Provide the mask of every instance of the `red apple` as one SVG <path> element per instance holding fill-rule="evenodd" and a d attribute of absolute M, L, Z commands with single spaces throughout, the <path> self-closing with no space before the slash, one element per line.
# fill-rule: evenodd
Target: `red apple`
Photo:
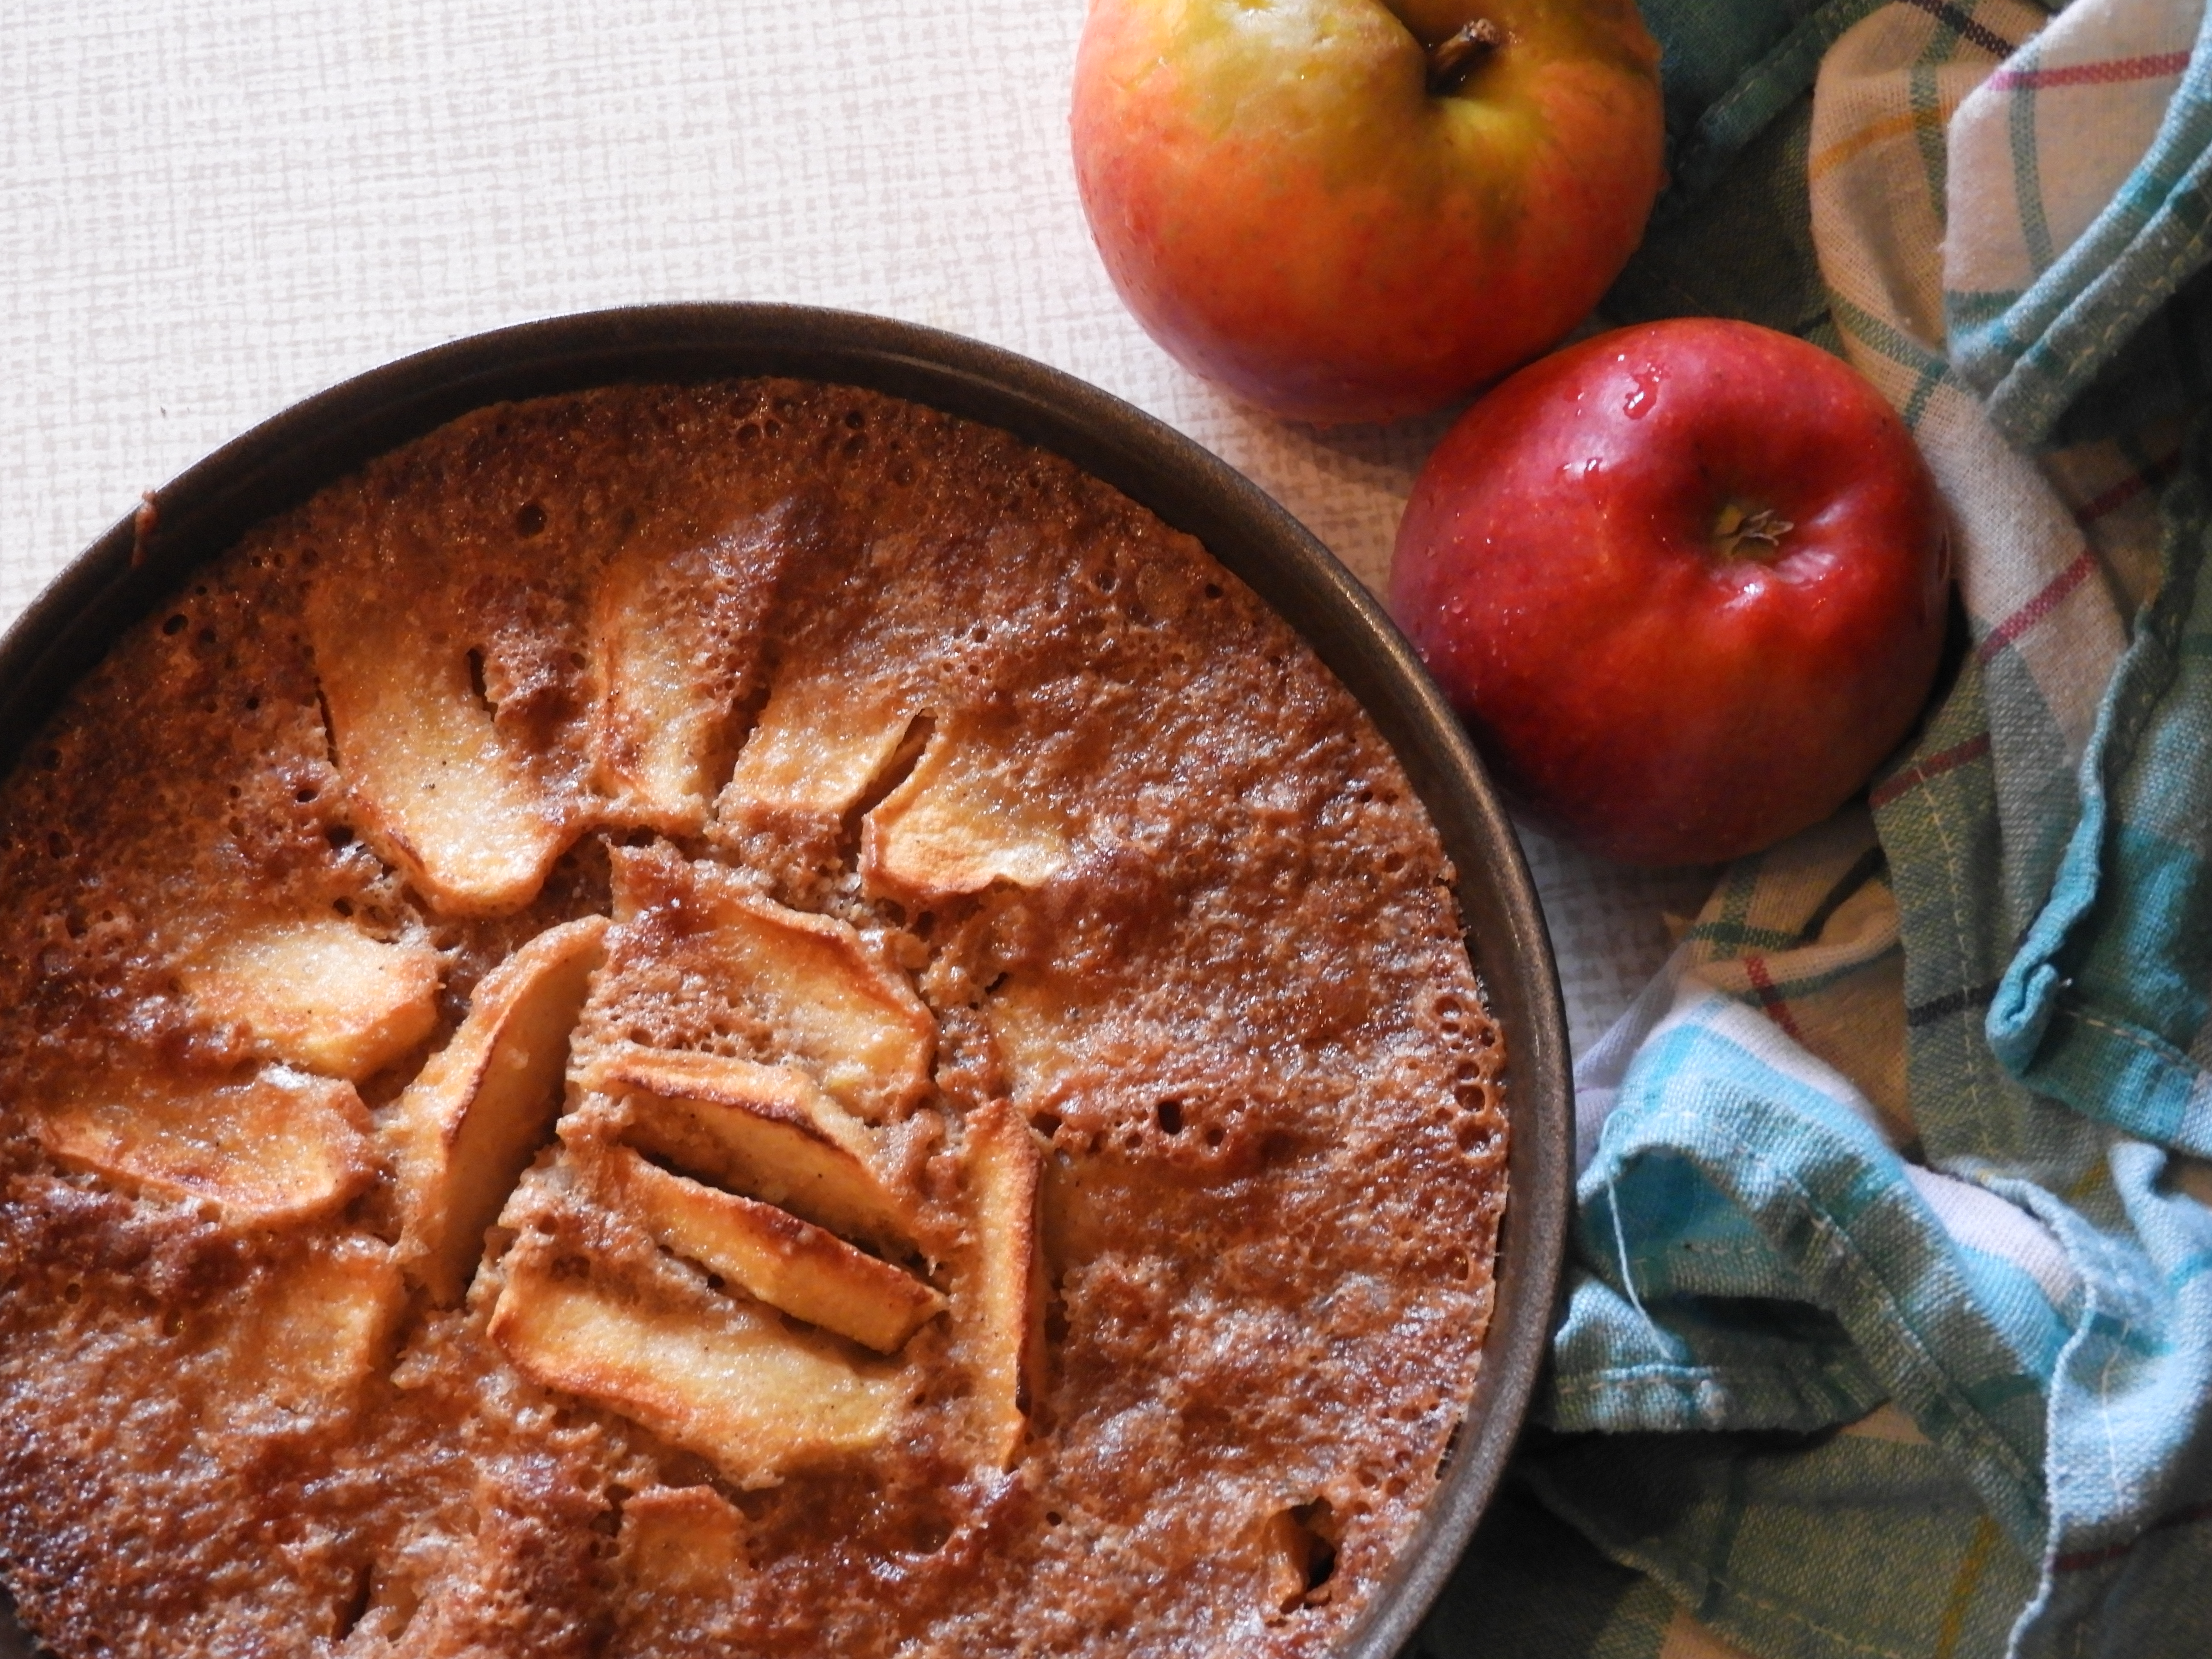
<path fill-rule="evenodd" d="M 1524 369 L 1479 401 L 1449 433 L 1418 478 L 1396 538 L 1389 604 L 1510 793 L 1539 821 L 1613 859 L 1652 865 L 1717 861 L 1760 848 L 1825 817 L 1847 799 L 1911 727 L 1935 674 L 1947 624 L 1947 523 L 1929 471 L 1898 414 L 1857 373 L 1817 347 L 1746 323 L 1686 318 L 1595 337 Z"/>
<path fill-rule="evenodd" d="M 1635 247 L 1662 177 L 1657 50 L 1630 0 L 1093 0 L 1078 53 L 1072 124 L 1078 180 L 1096 240 L 1119 294 L 1152 336 L 1187 367 L 1277 414 L 1326 423 L 1394 418 L 1425 410 L 1527 362 L 1583 319 Z"/>

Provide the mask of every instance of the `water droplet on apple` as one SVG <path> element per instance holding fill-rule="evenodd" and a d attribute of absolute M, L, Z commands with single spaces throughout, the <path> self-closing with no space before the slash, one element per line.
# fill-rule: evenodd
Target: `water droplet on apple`
<path fill-rule="evenodd" d="M 1632 371 L 1633 388 L 1623 402 L 1622 412 L 1630 420 L 1641 420 L 1655 407 L 1658 398 L 1660 377 L 1656 368 L 1648 367 Z"/>
<path fill-rule="evenodd" d="M 1595 479 L 1602 471 L 1603 467 L 1602 458 L 1592 457 L 1583 461 L 1581 470 L 1583 477 L 1586 480 Z"/>

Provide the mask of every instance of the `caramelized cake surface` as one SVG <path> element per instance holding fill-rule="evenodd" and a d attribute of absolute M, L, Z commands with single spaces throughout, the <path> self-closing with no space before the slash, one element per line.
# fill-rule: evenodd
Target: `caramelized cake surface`
<path fill-rule="evenodd" d="M 1068 464 L 989 428 L 851 388 L 755 381 L 610 390 L 481 410 L 371 465 L 252 534 L 123 641 L 31 745 L 0 807 L 0 1563 L 30 1625 L 63 1655 L 1309 1655 L 1326 1652 L 1367 1601 L 1430 1496 L 1480 1361 L 1505 1179 L 1501 1044 L 1472 978 L 1437 837 L 1382 740 L 1306 647 L 1194 543 Z"/>

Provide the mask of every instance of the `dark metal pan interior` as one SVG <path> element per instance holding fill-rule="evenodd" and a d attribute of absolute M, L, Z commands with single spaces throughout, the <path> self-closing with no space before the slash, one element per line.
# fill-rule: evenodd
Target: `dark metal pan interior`
<path fill-rule="evenodd" d="M 1388 1659 L 1407 1642 L 1466 1543 L 1496 1484 L 1524 1413 L 1545 1351 L 1569 1207 L 1571 1118 L 1566 1029 L 1553 963 L 1534 890 L 1508 821 L 1448 707 L 1370 595 L 1297 520 L 1233 469 L 1161 423 L 1091 386 L 1018 356 L 933 330 L 847 313 L 796 307 L 732 304 L 625 308 L 536 323 L 463 340 L 392 363 L 305 401 L 226 446 L 156 494 L 149 512 L 123 521 L 68 567 L 0 640 L 0 768 L 9 768 L 67 688 L 127 626 L 248 528 L 368 459 L 480 404 L 622 382 L 691 381 L 735 375 L 786 374 L 872 387 L 1002 428 L 1066 457 L 1195 537 L 1296 628 L 1364 706 L 1398 754 L 1455 866 L 1470 950 L 1509 1043 L 1510 1196 L 1486 1360 L 1450 1468 L 1417 1534 L 1342 1650 L 1344 1659 Z M 0 1610 L 0 1657 L 28 1649 Z"/>

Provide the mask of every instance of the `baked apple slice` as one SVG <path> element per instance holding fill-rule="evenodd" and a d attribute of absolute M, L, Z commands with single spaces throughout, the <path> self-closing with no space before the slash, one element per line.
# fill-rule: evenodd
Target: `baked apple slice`
<path fill-rule="evenodd" d="M 367 1185 L 376 1170 L 366 1109 L 350 1083 L 271 1066 L 242 1081 L 220 1083 L 174 1078 L 150 1071 L 94 1079 L 70 1098 L 35 1109 L 34 1131 L 44 1149 L 58 1162 L 173 1198 L 208 1200 L 219 1206 L 227 1222 L 240 1229 L 293 1224 L 322 1216 L 343 1205 Z"/>
<path fill-rule="evenodd" d="M 927 1090 L 935 1025 L 909 984 L 866 951 L 855 931 L 841 921 L 785 908 L 765 899 L 733 892 L 726 894 L 714 912 L 717 944 L 748 1000 L 830 1095 L 863 1118 L 878 1121 L 904 1114 Z"/>
<path fill-rule="evenodd" d="M 618 1051 L 597 1070 L 596 1086 L 628 1097 L 630 1119 L 625 1136 L 632 1145 L 684 1169 L 781 1207 L 831 1230 L 888 1245 L 904 1243 L 913 1228 L 912 1206 L 875 1168 L 868 1131 L 801 1072 L 704 1054 L 632 1048 Z"/>
<path fill-rule="evenodd" d="M 750 1566 L 745 1547 L 746 1525 L 743 1515 L 710 1486 L 678 1487 L 651 1486 L 635 1493 L 623 1504 L 618 1543 L 621 1557 L 635 1582 L 651 1590 L 697 1595 L 725 1593 L 732 1578 Z"/>
<path fill-rule="evenodd" d="M 759 630 L 781 563 L 784 513 L 750 519 L 715 539 L 671 548 L 659 539 L 639 538 L 626 544 L 610 562 L 594 597 L 590 632 L 593 784 L 609 799 L 611 821 L 678 834 L 696 834 L 707 822 L 717 781 L 729 761 L 727 728 L 734 708 L 750 685 Z"/>
<path fill-rule="evenodd" d="M 777 1207 L 671 1174 L 629 1152 L 617 1152 L 612 1166 L 623 1206 L 662 1247 L 699 1264 L 770 1306 L 885 1354 L 897 1352 L 920 1326 L 945 1309 L 945 1298 L 919 1279 Z"/>
<path fill-rule="evenodd" d="M 1064 1079 L 1080 1064 L 1081 1000 L 1049 975 L 1024 972 L 1011 974 L 991 991 L 984 1001 L 984 1014 L 1006 1068 L 1012 1097 L 1030 1111 L 1049 1107 Z"/>
<path fill-rule="evenodd" d="M 1070 854 L 1066 825 L 1027 776 L 1018 758 L 995 743 L 972 720 L 957 719 L 939 724 L 909 775 L 868 814 L 864 824 L 862 873 L 869 888 L 920 902 L 980 891 L 997 882 L 1031 888 L 1042 884 L 1066 864 Z"/>
<path fill-rule="evenodd" d="M 768 1486 L 794 1467 L 880 1443 L 895 1432 L 908 1392 L 904 1379 L 856 1363 L 834 1337 L 793 1329 L 769 1308 L 721 1297 L 678 1304 L 637 1285 L 604 1281 L 593 1272 L 556 1271 L 549 1241 L 526 1240 L 505 1259 L 506 1280 L 490 1324 L 490 1334 L 525 1376 L 630 1418 L 665 1439 L 708 1460 L 738 1486 Z"/>
<path fill-rule="evenodd" d="M 756 1018 L 787 1059 L 807 1070 L 839 1103 L 872 1122 L 905 1115 L 927 1092 L 936 1024 L 907 979 L 869 950 L 852 926 L 836 919 L 786 908 L 761 895 L 733 872 L 713 863 L 689 863 L 666 848 L 621 850 L 615 863 L 617 914 L 623 919 L 622 937 L 615 942 L 612 972 L 619 976 L 632 962 L 672 956 Z"/>
<path fill-rule="evenodd" d="M 457 915 L 500 914 L 519 908 L 535 894 L 571 833 L 563 804 L 533 771 L 526 748 L 497 728 L 492 707 L 477 687 L 469 641 L 453 635 L 441 616 L 424 613 L 446 601 L 435 590 L 364 603 L 353 587 L 336 583 L 311 589 L 307 613 L 333 743 L 360 830 L 381 857 L 399 869 L 441 910 Z"/>
<path fill-rule="evenodd" d="M 357 1081 L 402 1055 L 428 1036 L 434 1027 L 441 962 L 428 945 L 380 942 L 342 918 L 267 920 L 234 927 L 221 933 L 181 968 L 179 979 L 195 1011 L 211 1023 L 243 1024 L 261 1054 L 326 1075 Z"/>
<path fill-rule="evenodd" d="M 590 975 L 601 960 L 607 918 L 590 915 L 541 933 L 479 982 L 460 1028 L 402 1097 L 392 1124 L 404 1227 L 402 1244 L 412 1275 L 444 1306 L 459 1301 L 482 1253 L 483 1237 L 532 1156 L 547 1138 L 561 1104 L 569 1036 L 584 1004 Z"/>
<path fill-rule="evenodd" d="M 777 682 L 715 806 L 718 818 L 748 823 L 785 817 L 835 820 L 842 817 L 863 799 L 872 784 L 895 764 L 914 725 L 916 712 L 896 689 L 870 685 L 854 686 L 832 675 Z"/>
<path fill-rule="evenodd" d="M 1042 1389 L 1047 1291 L 1041 1245 L 1042 1148 L 1021 1115 L 1007 1103 L 999 1100 L 969 1114 L 966 1124 L 967 1183 L 971 1215 L 971 1267 L 956 1293 L 975 1376 L 986 1454 L 1002 1468 L 1011 1466 L 1024 1440 L 1029 1415 Z"/>
<path fill-rule="evenodd" d="M 1263 1616 L 1272 1623 L 1285 1618 L 1301 1607 L 1329 1599 L 1326 1574 L 1335 1556 L 1335 1545 L 1324 1528 L 1330 1525 L 1330 1506 L 1323 1499 L 1271 1510 L 1248 1528 L 1238 1541 L 1241 1553 L 1249 1559 L 1258 1579 Z"/>
<path fill-rule="evenodd" d="M 253 1289 L 228 1346 L 228 1369 L 238 1394 L 300 1413 L 351 1407 L 369 1379 L 383 1369 L 404 1302 L 404 1285 L 389 1247 L 364 1234 L 341 1234 L 330 1246 L 280 1267 Z"/>

